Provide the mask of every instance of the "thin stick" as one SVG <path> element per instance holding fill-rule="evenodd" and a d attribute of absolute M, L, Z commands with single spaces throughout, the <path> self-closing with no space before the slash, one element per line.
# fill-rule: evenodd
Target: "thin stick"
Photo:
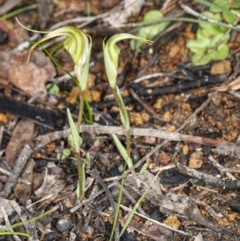
<path fill-rule="evenodd" d="M 240 187 L 240 180 L 231 180 L 219 179 L 211 175 L 206 174 L 190 168 L 179 163 L 177 163 L 176 166 L 179 172 L 185 175 L 187 175 L 196 179 L 202 181 L 208 185 L 219 188 L 228 190 L 239 189 Z"/>
<path fill-rule="evenodd" d="M 234 150 L 239 150 L 240 146 L 232 142 L 207 138 L 196 136 L 183 134 L 175 132 L 168 132 L 160 130 L 149 128 L 130 128 L 130 135 L 137 136 L 146 136 L 155 137 L 166 140 L 171 141 L 180 141 L 191 142 L 204 145 L 215 146 L 219 146 L 224 147 L 222 146 L 230 147 Z M 99 134 L 110 134 L 114 133 L 120 135 L 126 135 L 125 128 L 121 127 L 110 126 L 94 125 L 81 125 L 80 129 L 82 133 L 85 132 Z M 35 150 L 37 150 L 48 144 L 53 141 L 65 138 L 69 135 L 71 129 L 65 129 L 67 130 L 53 132 L 46 135 L 43 135 L 36 138 L 37 143 Z"/>

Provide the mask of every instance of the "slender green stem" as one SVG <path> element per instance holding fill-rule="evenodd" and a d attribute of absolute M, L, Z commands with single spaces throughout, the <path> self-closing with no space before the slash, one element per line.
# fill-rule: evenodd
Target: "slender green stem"
<path fill-rule="evenodd" d="M 84 103 L 85 91 L 80 91 L 79 98 L 79 112 L 78 116 L 77 129 L 80 134 L 80 128 L 82 121 L 83 111 Z"/>
<path fill-rule="evenodd" d="M 128 130 L 126 130 L 126 148 L 128 156 L 130 157 L 130 129 Z"/>
<path fill-rule="evenodd" d="M 32 10 L 37 8 L 37 4 L 34 4 L 24 7 L 21 8 L 6 14 L 0 17 L 0 21 L 5 20 L 12 17 L 20 14 L 26 11 Z"/>
<path fill-rule="evenodd" d="M 119 95 L 116 89 L 112 89 L 115 99 L 118 105 L 120 110 L 121 120 L 126 131 L 126 149 L 129 156 L 130 156 L 130 123 L 127 111 L 122 99 L 121 95 Z"/>
<path fill-rule="evenodd" d="M 130 139 L 131 141 L 130 134 L 130 122 L 129 118 L 128 113 L 125 106 L 121 95 L 118 89 L 118 87 L 114 88 L 116 89 L 112 88 L 112 91 L 114 95 L 114 97 L 119 107 L 120 112 L 121 120 L 125 128 L 126 132 L 126 148 L 128 156 L 130 157 Z M 132 173 L 135 174 L 135 172 L 133 169 Z M 129 166 L 130 169 L 132 165 L 131 163 L 131 166 Z"/>
<path fill-rule="evenodd" d="M 10 232 L 7 231 L 5 232 L 0 232 L 0 236 L 9 235 L 13 236 L 11 235 L 17 235 L 26 237 L 30 238 L 32 236 L 26 233 L 20 232 L 8 231 Z"/>
<path fill-rule="evenodd" d="M 130 127 L 129 129 L 130 124 L 129 123 L 129 119 L 127 111 L 122 99 L 122 96 L 118 94 L 117 90 L 116 89 L 112 89 L 114 97 L 119 107 L 121 118 L 122 123 L 125 128 L 126 132 L 126 148 L 127 152 L 129 155 L 130 157 L 130 133 L 127 132 L 130 132 Z"/>
<path fill-rule="evenodd" d="M 122 199 L 124 186 L 125 174 L 126 166 L 126 162 L 124 166 L 124 171 L 122 176 L 120 190 L 119 188 L 119 193 L 117 205 L 115 205 L 115 212 L 113 225 L 110 238 L 109 241 L 112 241 L 114 233 L 117 223 L 119 216 L 120 207 Z"/>
<path fill-rule="evenodd" d="M 77 160 L 78 178 L 79 198 L 83 197 L 84 195 L 84 185 L 85 181 L 83 179 L 84 166 L 82 162 L 80 152 L 75 154 L 77 154 Z M 84 103 L 85 91 L 80 91 L 79 98 L 79 110 L 77 126 L 76 126 L 79 133 L 80 133 L 80 127 L 82 122 L 83 112 Z"/>
<path fill-rule="evenodd" d="M 78 197 L 80 198 L 84 196 L 83 178 L 82 173 L 83 166 L 80 153 L 78 152 L 76 153 L 77 161 L 78 177 Z"/>

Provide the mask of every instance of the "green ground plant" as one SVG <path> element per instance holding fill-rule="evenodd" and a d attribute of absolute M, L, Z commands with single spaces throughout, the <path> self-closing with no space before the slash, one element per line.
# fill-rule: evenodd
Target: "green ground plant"
<path fill-rule="evenodd" d="M 119 89 L 117 85 L 117 75 L 118 61 L 120 52 L 120 48 L 115 44 L 119 41 L 126 39 L 132 39 L 139 40 L 146 43 L 150 43 L 152 42 L 146 39 L 129 34 L 124 33 L 122 34 L 117 34 L 110 38 L 106 43 L 103 40 L 103 46 L 104 62 L 108 81 L 115 99 L 119 107 L 120 117 L 121 117 L 121 121 L 126 131 L 126 150 L 122 145 L 115 134 L 112 134 L 115 143 L 119 151 L 129 168 L 131 168 L 133 164 L 130 155 L 130 123 L 128 114 L 124 103 Z"/>
<path fill-rule="evenodd" d="M 68 51 L 72 58 L 74 63 L 74 68 L 77 78 L 77 83 L 80 91 L 79 98 L 79 110 L 78 121 L 76 127 L 69 110 L 67 110 L 67 114 L 72 136 L 77 159 L 78 179 L 77 195 L 79 199 L 84 197 L 85 185 L 85 164 L 81 161 L 80 147 L 82 140 L 79 133 L 80 131 L 80 126 L 82 121 L 85 93 L 87 86 L 90 56 L 92 43 L 91 38 L 82 31 L 76 27 L 66 26 L 55 30 L 50 32 L 44 32 L 40 31 L 40 33 L 47 33 L 47 35 L 39 41 L 31 46 L 29 53 L 28 62 L 32 51 L 40 44 L 52 38 L 63 36 L 65 37 L 63 44 L 64 48 Z M 34 31 L 27 28 L 18 22 L 21 26 L 30 31 Z M 38 32 L 37 30 L 33 32 Z"/>
<path fill-rule="evenodd" d="M 211 61 L 217 61 L 226 59 L 229 54 L 228 42 L 230 38 L 230 35 L 227 27 L 220 26 L 214 25 L 209 22 L 201 22 L 197 31 L 196 35 L 196 39 L 187 42 L 186 47 L 193 52 L 192 61 L 194 65 L 202 65 L 207 64 Z M 231 9 L 240 9 L 240 2 L 235 2 L 231 3 L 226 0 L 216 0 L 211 3 L 207 1 L 200 0 L 199 2 L 209 7 L 209 10 L 202 13 L 202 15 L 219 22 L 225 22 L 229 24 L 234 24 L 235 21 L 237 21 L 237 16 L 231 12 Z"/>
<path fill-rule="evenodd" d="M 74 122 L 69 109 L 67 109 L 67 115 L 71 133 L 72 144 L 75 150 L 77 160 L 78 178 L 77 195 L 79 199 L 84 198 L 85 184 L 85 164 L 81 158 L 80 147 L 82 143 L 82 139 L 80 135 L 80 126 L 82 122 L 83 111 L 83 107 L 88 76 L 90 56 L 92 43 L 91 38 L 78 28 L 67 26 L 50 32 L 46 32 L 46 36 L 36 43 L 30 48 L 28 59 L 29 60 L 31 53 L 39 44 L 52 38 L 60 36 L 65 36 L 63 43 L 64 48 L 69 52 L 75 64 L 75 71 L 77 78 L 77 84 L 80 90 L 79 103 L 79 113 L 77 125 Z M 103 41 L 103 48 L 104 62 L 109 84 L 119 108 L 120 118 L 123 125 L 126 131 L 126 147 L 124 147 L 116 135 L 112 134 L 113 139 L 118 150 L 125 161 L 125 166 L 127 165 L 130 169 L 133 165 L 130 153 L 130 123 L 128 114 L 119 89 L 117 85 L 117 72 L 120 50 L 121 49 L 117 46 L 117 42 L 125 39 L 133 39 L 142 41 L 149 44 L 152 42 L 146 39 L 130 34 L 126 34 L 124 33 L 115 35 L 107 41 Z M 124 174 L 123 174 L 115 216 L 112 232 L 110 240 L 112 239 L 117 221 L 123 192 Z M 19 23 L 22 27 L 27 28 Z M 133 214 L 129 216 L 133 218 Z M 129 219 L 127 223 L 130 223 Z"/>
<path fill-rule="evenodd" d="M 85 164 L 81 158 L 80 147 L 82 143 L 82 139 L 80 135 L 80 127 L 82 122 L 84 101 L 87 84 L 89 65 L 92 43 L 91 38 L 78 28 L 68 26 L 49 32 L 44 32 L 48 35 L 33 45 L 30 50 L 28 60 L 29 60 L 32 51 L 40 44 L 52 38 L 60 36 L 64 36 L 63 46 L 68 51 L 72 58 L 75 65 L 75 71 L 77 78 L 76 83 L 80 90 L 79 103 L 79 113 L 77 125 L 75 124 L 68 108 L 67 113 L 69 124 L 71 131 L 72 141 L 76 154 L 77 159 L 78 179 L 77 195 L 80 200 L 84 196 L 85 186 Z M 120 50 L 116 42 L 126 39 L 132 39 L 132 49 L 139 50 L 142 44 L 137 44 L 136 40 L 141 40 L 141 43 L 151 43 L 144 38 L 152 39 L 169 25 L 170 21 L 192 21 L 188 19 L 164 19 L 160 11 L 154 11 L 147 13 L 144 17 L 142 24 L 150 25 L 151 21 L 155 25 L 144 27 L 138 31 L 137 36 L 129 34 L 119 34 L 112 37 L 107 41 L 103 41 L 103 50 L 105 67 L 109 84 L 119 108 L 121 121 L 126 131 L 126 148 L 114 133 L 112 136 L 116 146 L 128 167 L 132 168 L 132 161 L 130 155 L 130 124 L 129 117 L 117 84 L 117 74 L 118 62 Z M 189 42 L 187 46 L 195 55 L 202 51 L 208 51 L 215 44 L 221 41 L 216 53 L 212 55 L 209 61 L 224 58 L 228 55 L 227 43 L 230 37 L 224 33 L 228 29 L 220 24 L 216 26 L 212 24 L 197 20 L 191 20 L 200 23 L 200 27 L 197 33 L 197 37 L 200 42 Z M 229 23 L 232 23 L 237 19 L 232 17 L 231 8 L 227 7 L 228 11 L 224 11 L 225 15 L 221 12 L 225 5 L 217 7 L 219 1 L 213 1 L 216 3 L 210 6 L 209 11 L 204 13 L 204 15 L 220 22 L 224 20 Z M 120 205 L 122 195 L 124 179 L 123 175 L 120 192 L 117 205 L 112 235 L 110 239 L 112 239 Z M 121 236 L 134 215 L 134 211 L 129 217 L 123 230 L 120 234 Z M 136 210 L 148 189 L 147 189 L 143 196 L 137 202 L 133 210 Z M 195 60 L 195 56 L 192 62 L 200 64 Z M 164 22 L 157 23 L 159 19 Z M 27 28 L 20 24 L 22 27 Z"/>
<path fill-rule="evenodd" d="M 132 23 L 131 25 L 138 28 L 137 36 L 142 38 L 153 39 L 163 31 L 172 21 L 187 22 L 198 23 L 199 25 L 196 35 L 196 39 L 187 41 L 186 46 L 193 54 L 191 58 L 193 65 L 202 65 L 207 64 L 211 61 L 217 61 L 226 59 L 229 54 L 229 49 L 228 44 L 230 37 L 229 29 L 240 31 L 235 27 L 235 23 L 239 20 L 240 1 L 216 0 L 211 1 L 201 0 L 194 0 L 197 2 L 208 7 L 208 9 L 200 14 L 202 17 L 197 18 L 169 17 L 164 17 L 160 10 L 149 10 L 144 16 L 142 22 Z M 141 47 L 145 44 L 142 42 L 138 42 L 131 40 L 131 50 L 141 51 Z"/>
<path fill-rule="evenodd" d="M 84 190 L 85 182 L 83 173 L 85 173 L 84 164 L 81 160 L 80 147 L 82 140 L 79 133 L 80 131 L 80 126 L 82 122 L 83 110 L 85 96 L 85 92 L 87 88 L 87 83 L 88 77 L 90 56 L 92 43 L 90 36 L 86 35 L 83 31 L 75 27 L 69 26 L 65 26 L 50 32 L 44 32 L 40 31 L 42 33 L 47 33 L 47 35 L 31 47 L 29 52 L 28 61 L 33 50 L 40 44 L 52 38 L 61 36 L 65 36 L 63 43 L 64 48 L 69 52 L 75 64 L 75 71 L 77 78 L 77 84 L 80 90 L 79 103 L 79 112 L 77 125 L 75 125 L 69 110 L 67 110 L 67 114 L 72 137 L 77 158 L 78 168 L 78 197 L 80 198 L 84 196 Z M 117 74 L 118 62 L 120 51 L 119 47 L 115 44 L 119 41 L 126 39 L 133 39 L 140 40 L 147 43 L 151 42 L 147 40 L 130 34 L 117 34 L 109 39 L 106 43 L 103 40 L 103 46 L 104 62 L 108 80 L 116 101 L 119 107 L 119 110 L 122 123 L 126 130 L 126 149 L 124 147 L 115 134 L 112 135 L 115 143 L 119 151 L 130 169 L 132 166 L 132 161 L 130 155 L 130 123 L 128 114 L 117 85 Z M 23 27 L 30 31 L 39 32 L 27 28 L 18 22 Z"/>
<path fill-rule="evenodd" d="M 157 10 L 150 10 L 145 14 L 141 23 L 143 24 L 147 24 L 151 23 L 149 26 L 141 27 L 137 33 L 136 36 L 140 37 L 141 38 L 152 40 L 159 34 L 166 29 L 166 27 L 172 22 L 168 21 L 155 23 L 152 22 L 160 20 L 164 17 L 161 11 Z M 137 50 L 138 52 L 141 51 L 141 47 L 147 42 L 141 41 L 136 41 L 136 39 L 132 39 L 130 43 L 130 46 L 132 50 Z"/>

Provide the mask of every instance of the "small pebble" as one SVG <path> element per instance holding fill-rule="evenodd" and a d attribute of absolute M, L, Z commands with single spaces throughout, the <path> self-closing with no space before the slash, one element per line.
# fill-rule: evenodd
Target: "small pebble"
<path fill-rule="evenodd" d="M 95 230 L 94 229 L 93 227 L 89 225 L 87 228 L 86 233 L 92 236 L 93 235 Z"/>
<path fill-rule="evenodd" d="M 230 74 L 232 72 L 231 63 L 230 61 L 226 60 L 219 62 L 215 64 L 212 66 L 210 71 L 211 75 L 222 74 Z"/>
<path fill-rule="evenodd" d="M 203 153 L 199 151 L 195 151 L 197 152 L 193 152 L 190 157 L 188 166 L 191 168 L 196 169 L 201 168 L 203 164 L 203 159 L 202 161 L 203 155 Z"/>
<path fill-rule="evenodd" d="M 58 221 L 56 225 L 56 228 L 58 232 L 63 232 L 69 229 L 72 225 L 72 223 L 70 219 L 62 219 L 58 220 Z"/>

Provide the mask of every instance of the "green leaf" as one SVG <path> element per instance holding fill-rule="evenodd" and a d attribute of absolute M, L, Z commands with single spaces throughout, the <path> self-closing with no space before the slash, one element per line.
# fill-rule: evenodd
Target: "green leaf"
<path fill-rule="evenodd" d="M 144 15 L 142 23 L 153 23 L 149 26 L 143 27 L 141 27 L 137 34 L 138 37 L 149 39 L 151 40 L 163 31 L 170 23 L 170 21 L 167 21 L 159 23 L 154 23 L 161 19 L 163 16 L 163 15 L 160 11 L 156 10 L 150 10 Z M 131 49 L 134 50 L 140 50 L 140 48 L 146 43 L 142 42 L 137 42 L 136 40 L 132 39 L 130 45 Z"/>
<path fill-rule="evenodd" d="M 229 0 L 230 9 L 231 8 L 232 9 L 240 9 L 240 1 L 238 0 L 233 0 L 235 1 L 231 1 L 231 4 Z"/>
<path fill-rule="evenodd" d="M 145 14 L 143 18 L 143 22 L 152 22 L 157 20 L 163 17 L 163 15 L 161 11 L 157 10 L 151 10 L 149 11 Z"/>
<path fill-rule="evenodd" d="M 64 148 L 62 152 L 63 153 L 57 153 L 57 159 L 59 160 L 63 160 L 67 158 L 69 155 L 70 157 L 71 152 L 70 149 L 66 148 Z"/>
<path fill-rule="evenodd" d="M 222 19 L 221 14 L 218 13 L 214 13 L 210 11 L 205 11 L 201 13 L 203 14 L 202 15 L 212 19 L 216 20 L 220 22 Z"/>
<path fill-rule="evenodd" d="M 79 134 L 75 124 L 70 113 L 69 109 L 67 107 L 67 115 L 70 128 L 73 140 L 75 151 L 78 153 L 80 153 L 80 147 L 82 143 L 82 139 Z"/>
<path fill-rule="evenodd" d="M 228 42 L 230 38 L 230 34 L 226 34 L 228 35 L 221 33 L 223 34 L 219 34 L 215 36 L 214 35 L 214 39 L 213 37 L 211 43 L 209 46 L 210 48 L 214 48 L 221 43 L 221 44 L 225 44 L 228 43 Z"/>
<path fill-rule="evenodd" d="M 129 130 L 130 128 L 130 123 L 128 114 L 124 103 L 120 92 L 118 87 L 116 87 L 113 91 L 114 97 L 119 107 L 119 109 L 121 121 L 126 130 Z"/>
<path fill-rule="evenodd" d="M 197 31 L 196 35 L 197 39 L 201 39 L 210 38 L 213 36 L 224 33 L 226 31 L 224 31 L 218 27 L 217 27 L 213 25 L 208 24 L 207 27 L 203 28 L 199 28 Z"/>
<path fill-rule="evenodd" d="M 128 156 L 127 151 L 120 141 L 119 141 L 118 137 L 114 134 L 112 134 L 113 139 L 118 150 L 122 157 L 125 161 L 128 167 L 131 168 L 133 165 L 132 160 L 130 156 Z"/>
<path fill-rule="evenodd" d="M 211 19 L 213 19 L 219 22 L 223 21 L 222 20 L 222 18 L 220 14 L 216 13 L 215 14 L 211 12 L 207 11 L 206 11 L 201 14 Z M 204 29 L 207 30 L 211 31 L 211 29 L 219 29 L 220 31 L 220 28 L 211 23 L 205 21 L 201 21 L 200 23 L 199 21 L 199 26 Z"/>
<path fill-rule="evenodd" d="M 140 168 L 139 175 L 142 175 L 146 170 L 147 172 L 148 166 L 149 168 L 149 163 L 147 162 L 145 162 L 141 169 Z"/>
<path fill-rule="evenodd" d="M 75 147 L 72 133 L 70 133 L 67 138 L 68 145 L 74 148 Z"/>
<path fill-rule="evenodd" d="M 125 231 L 129 226 L 129 225 L 135 214 L 137 210 L 137 209 L 140 205 L 143 200 L 143 199 L 146 195 L 152 186 L 155 181 L 157 177 L 157 175 L 150 184 L 151 185 L 148 185 L 146 189 L 141 196 L 134 206 L 132 210 L 129 214 L 121 231 L 118 238 L 119 238 L 123 235 Z"/>
<path fill-rule="evenodd" d="M 228 0 L 214 0 L 213 3 L 214 4 L 210 7 L 210 11 L 217 12 L 222 12 L 220 8 L 219 10 L 219 7 L 225 8 L 225 9 L 229 9 L 230 8 L 230 4 L 228 4 Z M 217 5 L 218 7 L 216 7 Z"/>
<path fill-rule="evenodd" d="M 197 2 L 206 6 L 211 7 L 209 8 L 214 9 L 215 13 L 217 11 L 224 12 L 234 15 L 228 8 L 228 7 L 225 6 L 227 5 L 221 6 L 221 5 L 220 1 L 222 2 L 226 2 L 228 0 L 220 0 L 216 5 L 214 2 L 210 2 L 209 0 L 194 0 Z"/>
<path fill-rule="evenodd" d="M 223 13 L 223 17 L 226 22 L 231 24 L 234 23 L 237 19 L 237 17 L 231 14 L 227 13 Z"/>
<path fill-rule="evenodd" d="M 212 54 L 211 55 L 211 59 L 213 60 L 220 61 L 218 60 L 223 60 L 227 58 L 229 54 L 229 48 L 226 44 L 222 44 L 218 47 L 217 51 L 216 51 Z"/>
<path fill-rule="evenodd" d="M 193 53 L 203 53 L 207 50 L 211 43 L 211 41 L 207 38 L 201 38 L 203 39 L 190 40 L 186 45 L 186 47 L 190 49 Z"/>
<path fill-rule="evenodd" d="M 81 185 L 79 181 L 77 187 L 76 193 L 77 191 L 77 197 L 80 198 L 81 196 L 79 195 L 80 191 L 80 184 L 81 186 L 84 190 L 83 189 L 83 194 L 85 191 L 86 179 L 85 168 L 85 164 L 82 164 L 81 173 L 82 174 L 80 174 L 82 178 L 81 177 L 82 182 Z"/>
<path fill-rule="evenodd" d="M 48 94 L 54 95 L 58 95 L 60 91 L 60 89 L 58 85 L 52 83 L 48 83 L 46 86 L 46 87 Z"/>
<path fill-rule="evenodd" d="M 207 64 L 211 61 L 211 57 L 209 56 L 207 56 L 203 53 L 195 53 L 192 57 L 192 61 L 194 65 L 198 66 Z"/>

